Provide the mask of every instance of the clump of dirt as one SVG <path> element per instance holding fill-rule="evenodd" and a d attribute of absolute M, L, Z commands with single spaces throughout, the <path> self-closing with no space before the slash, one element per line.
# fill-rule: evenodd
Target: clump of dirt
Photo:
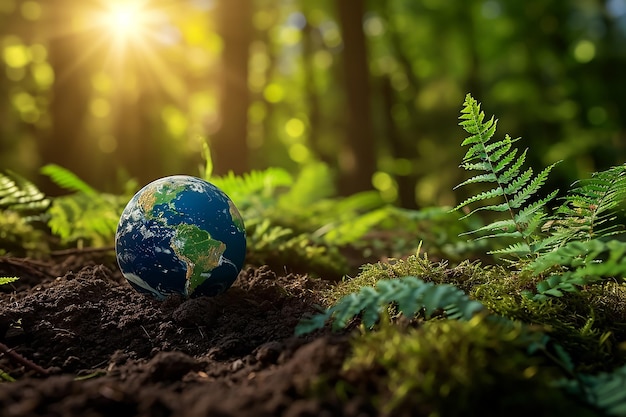
<path fill-rule="evenodd" d="M 244 269 L 231 289 L 218 297 L 189 299 L 171 297 L 161 302 L 136 292 L 128 285 L 116 268 L 96 263 L 56 276 L 59 265 L 42 268 L 22 259 L 24 267 L 20 272 L 20 260 L 0 263 L 0 274 L 7 272 L 26 277 L 21 284 L 0 294 L 0 340 L 10 349 L 44 368 L 48 374 L 42 375 L 32 368 L 17 362 L 6 352 L 0 358 L 0 367 L 18 380 L 0 385 L 0 408 L 4 417 L 35 415 L 91 416 L 117 415 L 122 416 L 231 416 L 298 416 L 375 414 L 362 400 L 339 401 L 331 391 L 322 397 L 314 395 L 321 382 L 337 375 L 349 348 L 346 336 L 318 333 L 316 337 L 298 338 L 293 336 L 295 327 L 303 315 L 312 312 L 320 290 L 329 284 L 322 280 L 294 274 L 279 275 L 265 267 Z"/>

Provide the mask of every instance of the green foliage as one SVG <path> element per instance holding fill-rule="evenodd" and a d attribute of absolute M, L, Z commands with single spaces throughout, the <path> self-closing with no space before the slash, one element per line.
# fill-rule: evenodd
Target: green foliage
<path fill-rule="evenodd" d="M 9 210 L 17 212 L 42 212 L 49 206 L 50 202 L 46 197 L 33 183 L 14 173 L 10 172 L 6 174 L 0 173 L 0 210 Z"/>
<path fill-rule="evenodd" d="M 41 168 L 41 173 L 48 176 L 52 181 L 62 188 L 66 190 L 81 193 L 92 196 L 93 196 L 99 193 L 73 173 L 67 169 L 54 164 L 48 164 Z"/>
<path fill-rule="evenodd" d="M 335 196 L 332 173 L 324 163 L 314 163 L 303 167 L 296 178 L 281 168 L 271 168 L 261 171 L 254 171 L 238 176 L 231 173 L 222 177 L 213 177 L 210 163 L 204 169 L 201 175 L 225 192 L 232 199 L 244 218 L 250 251 L 249 262 L 275 266 L 282 269 L 286 266 L 293 270 L 312 273 L 335 279 L 347 273 L 348 267 L 345 257 L 340 253 L 340 248 L 360 243 L 361 239 L 387 217 L 387 213 L 378 192 L 368 192 L 340 198 Z M 204 152 L 204 158 L 211 158 L 208 150 Z"/>
<path fill-rule="evenodd" d="M 33 183 L 14 173 L 10 172 L 6 174 L 0 173 L 0 239 L 2 243 L 0 250 L 0 255 L 11 253 L 15 255 L 23 255 L 36 257 L 49 250 L 45 240 L 43 231 L 36 225 L 43 220 L 45 210 L 49 207 L 50 201 Z"/>
<path fill-rule="evenodd" d="M 435 285 L 412 276 L 402 277 L 403 278 L 383 280 L 378 281 L 375 287 L 363 286 L 358 292 L 352 293 L 342 298 L 338 302 L 323 313 L 302 320 L 298 326 L 296 334 L 305 334 L 323 327 L 327 321 L 332 321 L 332 325 L 335 330 L 345 327 L 351 320 L 360 314 L 365 328 L 370 329 L 377 323 L 381 315 L 392 304 L 397 305 L 398 312 L 412 319 L 416 314 L 421 313 L 427 318 L 443 308 L 448 318 L 467 320 L 483 308 L 480 303 L 469 299 L 465 293 L 452 285 L 444 284 Z"/>
<path fill-rule="evenodd" d="M 542 278 L 537 287 L 539 299 L 548 295 L 562 296 L 564 292 L 574 292 L 583 286 L 611 279 L 622 280 L 626 271 L 621 262 L 626 246 L 621 242 L 600 240 L 620 232 L 620 228 L 615 224 L 616 212 L 623 203 L 626 196 L 626 165 L 617 166 L 605 171 L 593 174 L 590 179 L 578 182 L 574 188 L 570 190 L 561 205 L 551 217 L 546 214 L 547 204 L 556 196 L 557 191 L 550 192 L 547 197 L 526 204 L 540 189 L 554 165 L 549 166 L 535 177 L 531 168 L 522 172 L 521 168 L 526 158 L 527 149 L 518 158 L 518 150 L 512 147 L 514 141 L 508 135 L 501 141 L 491 141 L 496 129 L 496 121 L 493 117 L 485 122 L 479 103 L 468 94 L 465 100 L 460 124 L 471 136 L 462 142 L 462 146 L 471 146 L 463 159 L 462 167 L 469 171 L 477 170 L 483 172 L 461 183 L 458 187 L 476 183 L 493 183 L 496 187 L 466 199 L 454 209 L 459 209 L 473 203 L 481 203 L 496 197 L 502 198 L 505 202 L 481 206 L 468 213 L 466 217 L 481 210 L 509 213 L 510 219 L 496 221 L 469 232 L 482 234 L 481 238 L 517 238 L 517 242 L 503 249 L 490 251 L 494 254 L 516 255 L 519 260 L 513 264 Z"/>
<path fill-rule="evenodd" d="M 42 173 L 48 176 L 59 186 L 74 193 L 68 195 L 54 198 L 52 205 L 48 211 L 49 217 L 48 224 L 52 232 L 60 237 L 62 243 L 95 246 L 108 246 L 113 244 L 114 237 L 121 213 L 128 200 L 128 196 L 117 196 L 98 192 L 67 169 L 54 165 L 47 165 L 42 168 Z"/>
<path fill-rule="evenodd" d="M 567 392 L 575 396 L 583 399 L 589 404 L 600 410 L 610 416 L 622 416 L 626 415 L 626 391 L 624 388 L 626 385 L 626 366 L 622 366 L 609 373 L 604 372 L 596 375 L 581 374 L 577 376 L 577 380 L 563 380 L 558 383 Z"/>
<path fill-rule="evenodd" d="M 481 234 L 481 238 L 496 238 L 511 237 L 521 239 L 523 243 L 510 246 L 496 252 L 521 257 L 536 254 L 536 231 L 542 225 L 546 215 L 545 210 L 547 203 L 556 197 L 558 191 L 553 191 L 544 198 L 529 202 L 541 188 L 555 164 L 549 166 L 534 177 L 532 168 L 521 171 L 526 158 L 527 150 L 518 155 L 518 150 L 511 145 L 518 140 L 506 135 L 503 140 L 493 141 L 497 123 L 494 117 L 485 122 L 485 116 L 476 100 L 469 93 L 465 100 L 460 123 L 464 130 L 471 135 L 462 142 L 462 146 L 470 146 L 463 159 L 462 167 L 466 170 L 482 172 L 459 184 L 456 188 L 470 184 L 479 183 L 493 184 L 493 188 L 467 199 L 455 207 L 455 211 L 473 203 L 489 201 L 497 197 L 504 201 L 500 203 L 482 206 L 470 211 L 467 216 L 482 210 L 497 212 L 507 212 L 511 218 L 494 222 L 467 233 L 472 234 Z"/>
<path fill-rule="evenodd" d="M 586 241 L 599 237 L 604 237 L 619 233 L 623 230 L 623 226 L 615 225 L 616 211 L 623 207 L 626 196 L 626 163 L 601 172 L 594 173 L 590 179 L 578 181 L 575 187 L 568 192 L 562 205 L 556 210 L 555 214 L 545 226 L 551 231 L 551 236 L 547 241 L 554 246 L 561 246 L 570 241 Z"/>
<path fill-rule="evenodd" d="M 276 269 L 281 270 L 287 267 L 292 270 L 305 273 L 317 274 L 324 277 L 333 279 L 341 276 L 347 270 L 346 262 L 335 246 L 326 245 L 312 240 L 308 233 L 296 233 L 292 229 L 272 224 L 270 220 L 266 219 L 256 223 L 255 219 L 246 220 L 248 245 L 251 249 L 247 257 L 247 262 L 259 265 L 268 265 Z"/>
<path fill-rule="evenodd" d="M 626 276 L 626 263 L 624 263 L 624 256 L 626 252 L 626 242 L 611 240 L 607 242 L 596 239 L 586 241 L 571 241 L 564 245 L 544 254 L 527 267 L 536 275 L 547 275 L 546 279 L 540 282 L 537 286 L 539 298 L 549 295 L 556 296 L 562 296 L 564 292 L 576 292 L 583 286 L 600 282 L 608 279 L 622 282 Z"/>
<path fill-rule="evenodd" d="M 585 410 L 565 397 L 552 382 L 564 374 L 543 355 L 529 356 L 529 347 L 542 341 L 542 333 L 521 323 L 504 320 L 493 320 L 480 314 L 468 321 L 434 320 L 423 323 L 417 328 L 402 329 L 397 326 L 383 325 L 378 331 L 367 333 L 353 340 L 351 356 L 344 363 L 343 378 L 357 389 L 374 386 L 378 397 L 374 399 L 375 405 L 387 415 L 421 415 L 454 416 L 479 414 L 484 415 L 556 415 L 575 410 L 577 415 L 586 415 Z"/>
<path fill-rule="evenodd" d="M 0 285 L 4 285 L 9 283 L 17 281 L 20 278 L 18 277 L 0 277 Z"/>

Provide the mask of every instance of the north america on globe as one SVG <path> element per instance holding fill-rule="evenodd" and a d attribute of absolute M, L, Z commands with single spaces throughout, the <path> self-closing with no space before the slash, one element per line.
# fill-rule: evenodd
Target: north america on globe
<path fill-rule="evenodd" d="M 241 269 L 245 258 L 246 240 L 243 220 L 233 202 L 219 189 L 209 182 L 190 176 L 178 175 L 159 179 L 145 186 L 130 200 L 121 217 L 116 236 L 116 250 L 119 266 L 124 276 L 135 289 L 162 299 L 171 294 L 180 294 L 186 297 L 217 295 L 230 287 Z"/>

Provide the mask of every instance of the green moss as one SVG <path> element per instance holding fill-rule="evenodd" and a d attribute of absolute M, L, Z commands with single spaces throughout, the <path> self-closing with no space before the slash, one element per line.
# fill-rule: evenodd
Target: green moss
<path fill-rule="evenodd" d="M 488 319 L 481 314 L 469 321 L 437 320 L 426 322 L 418 328 L 403 329 L 387 324 L 375 331 L 353 339 L 353 354 L 346 360 L 339 385 L 349 383 L 358 392 L 371 392 L 372 384 L 379 395 L 373 399 L 376 407 L 389 415 L 461 416 L 466 415 L 526 415 L 532 413 L 543 415 L 555 415 L 575 410 L 577 415 L 585 415 L 585 411 L 563 395 L 552 383 L 565 375 L 546 357 L 528 355 L 530 345 L 541 343 L 543 334 L 519 322 Z"/>

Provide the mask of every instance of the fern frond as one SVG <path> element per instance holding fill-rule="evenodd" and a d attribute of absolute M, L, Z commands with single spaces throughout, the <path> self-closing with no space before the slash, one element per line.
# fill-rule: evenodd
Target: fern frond
<path fill-rule="evenodd" d="M 501 250 L 492 253 L 518 253 L 521 247 L 528 248 L 530 254 L 534 254 L 535 241 L 542 240 L 537 233 L 544 219 L 544 209 L 548 202 L 556 197 L 556 191 L 543 198 L 537 200 L 536 195 L 544 184 L 556 163 L 549 166 L 534 177 L 532 167 L 520 173 L 527 154 L 527 148 L 518 156 L 518 149 L 511 146 L 519 139 L 512 139 L 508 134 L 500 141 L 493 141 L 497 120 L 493 117 L 484 123 L 484 114 L 480 109 L 480 104 L 468 93 L 461 112 L 460 123 L 464 130 L 471 135 L 462 142 L 462 146 L 471 145 L 464 158 L 461 166 L 467 171 L 487 171 L 474 176 L 455 187 L 482 183 L 497 184 L 494 188 L 468 198 L 454 208 L 455 211 L 474 203 L 481 203 L 494 198 L 501 198 L 502 202 L 480 206 L 470 211 L 463 219 L 479 211 L 508 212 L 510 219 L 505 221 L 499 220 L 491 224 L 471 231 L 466 234 L 484 234 L 476 239 L 511 237 L 524 240 L 524 245 L 515 246 L 510 250 Z M 536 201 L 528 204 L 532 198 Z"/>
<path fill-rule="evenodd" d="M 562 296 L 564 292 L 577 292 L 581 287 L 604 281 L 608 279 L 623 281 L 626 276 L 626 265 L 623 261 L 626 251 L 626 242 L 614 240 L 606 242 L 596 239 L 588 241 L 572 241 L 549 252 L 545 253 L 529 264 L 527 269 L 532 271 L 535 276 L 548 275 L 545 279 L 537 284 L 537 299 L 541 299 L 548 295 L 557 296 Z"/>
<path fill-rule="evenodd" d="M 0 285 L 4 285 L 9 283 L 17 281 L 20 278 L 18 277 L 0 277 Z"/>
<path fill-rule="evenodd" d="M 40 172 L 45 175 L 46 175 L 56 184 L 67 191 L 80 192 L 89 195 L 95 195 L 99 193 L 75 174 L 67 169 L 55 164 L 48 164 L 41 168 Z"/>
<path fill-rule="evenodd" d="M 572 240 L 587 240 L 595 238 L 610 236 L 619 233 L 623 230 L 622 226 L 614 223 L 616 210 L 624 206 L 626 199 L 626 163 L 601 172 L 594 173 L 590 179 L 578 181 L 575 186 L 563 199 L 563 203 L 556 211 L 549 225 L 552 232 L 550 242 L 552 246 L 561 246 Z"/>
<path fill-rule="evenodd" d="M 227 194 L 238 208 L 243 210 L 255 200 L 252 196 L 256 197 L 256 200 L 273 200 L 276 189 L 280 187 L 293 185 L 293 177 L 285 170 L 280 168 L 272 167 L 262 171 L 252 171 L 241 176 L 236 175 L 232 172 L 224 176 L 205 178 Z"/>
<path fill-rule="evenodd" d="M 626 386 L 626 365 L 616 369 L 609 373 L 605 372 L 596 375 L 582 374 L 578 374 L 576 380 L 563 380 L 558 383 L 560 387 L 577 398 L 581 398 L 590 405 L 602 411 L 607 415 L 614 416 L 622 416 L 626 415 L 626 391 L 623 386 Z"/>
<path fill-rule="evenodd" d="M 379 280 L 375 287 L 362 286 L 359 291 L 343 297 L 333 306 L 324 312 L 302 320 L 296 329 L 296 335 L 302 335 L 323 327 L 326 322 L 331 321 L 334 330 L 344 328 L 350 320 L 361 314 L 362 322 L 367 329 L 371 329 L 377 322 L 382 314 L 392 303 L 397 305 L 398 311 L 404 315 L 411 318 L 422 310 L 427 319 L 436 311 L 444 308 L 449 318 L 467 320 L 483 308 L 482 304 L 469 298 L 463 291 L 452 285 L 427 282 L 413 276 L 407 276 L 402 278 Z"/>
<path fill-rule="evenodd" d="M 50 200 L 31 182 L 13 172 L 7 172 L 7 175 L 0 173 L 0 209 L 6 209 L 18 212 L 30 211 L 43 212 L 50 205 Z"/>
<path fill-rule="evenodd" d="M 105 246 L 112 245 L 120 216 L 126 201 L 125 197 L 120 197 L 103 194 L 89 195 L 82 193 L 76 193 L 66 196 L 56 197 L 48 212 L 50 216 L 48 224 L 52 232 L 61 238 L 62 243 L 86 243 L 92 246 Z"/>
<path fill-rule="evenodd" d="M 511 256 L 512 255 L 519 258 L 523 258 L 534 252 L 525 242 L 517 242 L 512 244 L 505 248 L 490 251 L 489 254 L 502 255 L 507 255 Z"/>

